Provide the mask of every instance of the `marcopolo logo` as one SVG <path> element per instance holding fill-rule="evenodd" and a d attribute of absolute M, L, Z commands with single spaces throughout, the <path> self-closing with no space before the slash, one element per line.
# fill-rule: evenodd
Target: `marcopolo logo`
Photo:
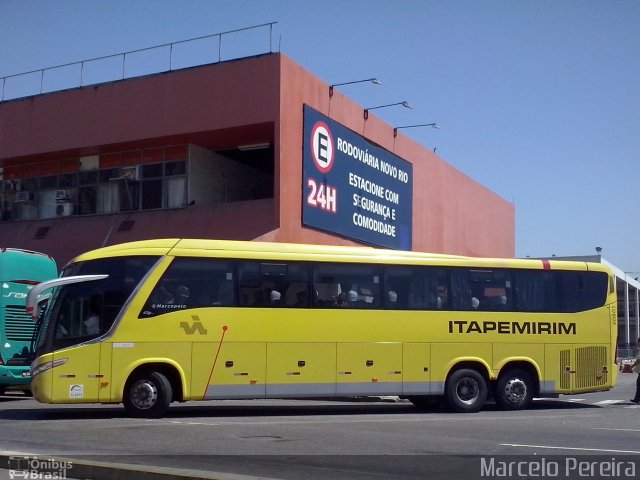
<path fill-rule="evenodd" d="M 311 135 L 311 147 L 313 161 L 320 172 L 325 173 L 329 172 L 333 166 L 334 156 L 334 147 L 333 138 L 329 129 L 326 123 L 319 121 L 313 127 Z"/>

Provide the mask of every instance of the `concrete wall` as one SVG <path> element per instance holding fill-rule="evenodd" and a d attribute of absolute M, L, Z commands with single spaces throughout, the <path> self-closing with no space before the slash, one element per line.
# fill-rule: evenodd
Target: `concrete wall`
<path fill-rule="evenodd" d="M 16 157 L 60 155 L 60 151 L 85 155 L 96 154 L 96 148 L 116 150 L 123 146 L 137 146 L 158 138 L 173 138 L 177 144 L 184 137 L 195 137 L 201 132 L 201 142 L 222 144 L 227 140 L 233 142 L 233 138 L 216 138 L 207 132 L 263 122 L 272 122 L 278 113 L 278 55 L 268 55 L 246 60 L 241 60 L 58 92 L 0 103 L 0 161 Z"/>

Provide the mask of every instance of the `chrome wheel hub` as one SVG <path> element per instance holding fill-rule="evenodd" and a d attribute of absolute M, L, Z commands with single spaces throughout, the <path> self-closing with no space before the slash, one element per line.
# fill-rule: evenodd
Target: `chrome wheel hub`
<path fill-rule="evenodd" d="M 131 389 L 131 400 L 134 406 L 139 409 L 150 409 L 157 402 L 158 396 L 158 391 L 155 385 L 147 380 L 138 380 Z"/>
<path fill-rule="evenodd" d="M 513 378 L 508 381 L 505 386 L 505 398 L 508 402 L 513 404 L 517 404 L 523 401 L 526 397 L 527 393 L 527 389 L 526 385 L 522 380 L 517 378 Z"/>
<path fill-rule="evenodd" d="M 478 384 L 474 379 L 470 378 L 463 378 L 457 383 L 456 388 L 456 393 L 459 400 L 467 404 L 470 404 L 477 400 L 479 396 L 480 388 Z"/>

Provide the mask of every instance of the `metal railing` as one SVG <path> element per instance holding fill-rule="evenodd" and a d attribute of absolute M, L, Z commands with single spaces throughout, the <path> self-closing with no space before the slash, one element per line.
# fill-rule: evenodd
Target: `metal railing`
<path fill-rule="evenodd" d="M 223 38 L 228 40 L 232 34 L 258 32 L 268 29 L 269 50 L 253 52 L 248 55 L 230 55 L 226 60 L 267 53 L 273 53 L 273 26 L 278 22 L 271 22 L 193 38 L 165 44 L 89 59 L 1 77 L 2 86 L 0 102 L 51 92 L 120 80 L 207 64 L 223 62 Z M 189 60 L 180 62 L 175 56 L 181 47 L 192 46 L 199 42 L 204 45 L 202 54 L 192 53 Z M 140 63 L 132 64 L 131 59 L 137 55 L 139 63 L 143 55 L 160 52 L 162 58 L 146 59 L 154 64 L 142 67 Z M 217 41 L 217 58 L 211 58 L 211 52 L 216 50 L 215 45 L 206 45 L 209 40 Z M 58 76 L 57 80 L 58 86 L 47 87 L 47 79 L 55 83 L 54 75 L 57 70 Z M 7 85 L 20 92 L 7 95 Z M 164 65 L 155 66 L 160 61 Z M 199 61 L 201 55 L 205 61 Z M 119 66 L 114 68 L 114 61 Z M 133 68 L 138 65 L 138 72 Z M 93 72 L 88 71 L 93 67 Z"/>
<path fill-rule="evenodd" d="M 618 351 L 618 358 L 622 359 L 623 360 L 628 360 L 636 358 L 640 353 L 640 348 L 619 348 Z"/>

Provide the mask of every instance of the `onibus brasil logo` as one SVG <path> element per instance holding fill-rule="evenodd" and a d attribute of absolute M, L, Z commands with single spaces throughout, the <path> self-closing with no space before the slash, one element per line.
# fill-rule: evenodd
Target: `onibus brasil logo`
<path fill-rule="evenodd" d="M 9 476 L 12 480 L 16 478 L 39 480 L 50 479 L 66 479 L 68 473 L 73 467 L 71 461 L 67 461 L 50 458 L 45 459 L 41 459 L 37 457 L 21 456 L 12 456 L 8 458 Z"/>

